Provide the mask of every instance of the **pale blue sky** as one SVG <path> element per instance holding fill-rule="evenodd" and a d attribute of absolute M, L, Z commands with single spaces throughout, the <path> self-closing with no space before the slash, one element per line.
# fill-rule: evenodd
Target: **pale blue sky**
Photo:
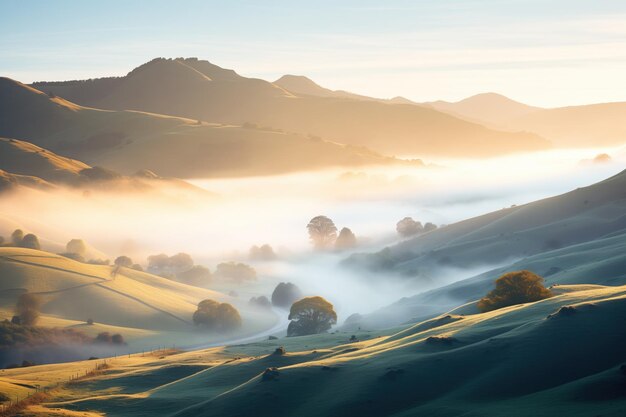
<path fill-rule="evenodd" d="M 0 75 L 24 81 L 73 79 L 125 74 L 133 68 L 154 57 L 196 56 L 245 75 L 273 80 L 286 73 L 307 75 L 324 86 L 381 97 L 404 96 L 417 101 L 440 99 L 455 100 L 484 91 L 495 91 L 530 104 L 550 106 L 610 101 L 626 101 L 626 0 L 545 0 L 315 1 L 138 1 L 56 1 L 0 0 Z"/>

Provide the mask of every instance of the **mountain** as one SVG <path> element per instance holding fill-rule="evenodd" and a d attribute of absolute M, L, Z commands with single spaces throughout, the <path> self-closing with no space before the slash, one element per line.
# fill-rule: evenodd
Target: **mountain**
<path fill-rule="evenodd" d="M 553 108 L 545 108 L 535 107 L 520 103 L 498 94 L 492 93 L 485 93 L 476 95 L 457 102 L 438 101 L 422 104 L 435 109 L 470 121 L 513 131 L 524 131 L 533 132 L 549 140 L 557 146 L 562 147 L 585 147 L 622 145 L 626 139 L 626 125 L 621 122 L 626 116 L 626 103 L 622 102 L 593 104 L 588 105 Z"/>
<path fill-rule="evenodd" d="M 527 150 L 546 149 L 550 144 L 544 139 L 532 133 L 515 133 L 492 130 L 422 106 L 383 103 L 321 88 L 311 81 L 300 77 L 283 77 L 278 84 L 239 76 L 234 71 L 222 69 L 208 62 L 195 59 L 166 59 L 158 58 L 137 68 L 124 77 L 65 82 L 38 82 L 32 86 L 86 106 L 115 110 L 137 110 L 232 125 L 254 124 L 306 135 L 318 136 L 341 143 L 367 147 L 386 154 L 417 155 L 485 156 Z M 285 86 L 302 92 L 288 91 Z"/>
<path fill-rule="evenodd" d="M 626 123 L 623 122 L 626 117 L 626 102 L 617 102 L 615 103 L 608 103 L 566 107 L 550 109 L 545 109 L 523 115 L 509 121 L 508 126 L 512 129 L 522 129 L 532 131 L 548 138 L 559 146 L 570 146 L 583 147 L 623 145 L 626 140 Z"/>
<path fill-rule="evenodd" d="M 456 102 L 439 101 L 424 103 L 422 104 L 446 113 L 460 117 L 464 119 L 486 124 L 490 126 L 498 126 L 501 128 L 509 127 L 510 121 L 532 113 L 542 109 L 518 102 L 496 93 L 481 93 Z"/>
<path fill-rule="evenodd" d="M 242 126 L 211 124 L 189 119 L 135 111 L 112 111 L 79 106 L 52 93 L 48 94 L 6 78 L 0 78 L 0 136 L 21 139 L 92 165 L 99 165 L 128 175 L 144 168 L 166 176 L 183 178 L 227 176 L 260 175 L 338 166 L 382 165 L 398 163 L 420 165 L 418 161 L 407 162 L 382 156 L 362 147 L 351 147 L 320 139 L 249 124 Z M 277 87 L 261 85 L 258 94 L 288 94 Z M 209 73 L 216 79 L 228 79 L 230 72 Z M 185 67 L 196 78 L 208 78 L 196 70 Z M 251 80 L 248 84 L 259 85 L 257 81 Z M 208 73 L 208 68 L 198 67 Z"/>

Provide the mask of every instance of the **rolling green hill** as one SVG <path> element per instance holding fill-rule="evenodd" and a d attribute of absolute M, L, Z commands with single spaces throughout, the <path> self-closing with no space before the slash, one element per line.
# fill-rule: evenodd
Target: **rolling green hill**
<path fill-rule="evenodd" d="M 104 413 L 111 416 L 225 416 L 246 415 L 269 416 L 408 416 L 421 415 L 460 416 L 587 416 L 592 415 L 621 416 L 626 408 L 623 365 L 626 358 L 623 347 L 626 342 L 626 287 L 568 286 L 555 297 L 537 302 L 509 307 L 483 314 L 446 314 L 426 322 L 384 333 L 355 332 L 359 341 L 348 343 L 349 332 L 292 338 L 164 356 L 159 359 L 136 357 L 109 360 L 109 370 L 73 385 L 37 409 L 41 413 L 54 410 L 62 415 L 80 412 Z M 36 367 L 27 374 L 19 370 L 9 371 L 3 376 L 9 380 L 26 382 L 45 374 L 50 380 L 63 370 L 58 365 L 49 365 L 39 373 Z M 279 345 L 285 346 L 287 353 L 281 356 L 271 352 Z"/>

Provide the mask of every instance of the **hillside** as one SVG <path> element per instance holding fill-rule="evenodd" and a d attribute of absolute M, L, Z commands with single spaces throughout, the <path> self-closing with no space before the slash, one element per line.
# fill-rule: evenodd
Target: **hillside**
<path fill-rule="evenodd" d="M 509 261 L 594 240 L 626 229 L 626 170 L 601 182 L 557 196 L 522 205 L 504 209 L 459 222 L 404 241 L 375 254 L 355 256 L 346 263 L 364 266 L 375 270 L 394 271 L 409 277 L 418 277 L 422 274 L 428 276 L 433 270 L 443 267 L 469 268 L 473 266 L 496 265 Z"/>
<path fill-rule="evenodd" d="M 481 93 L 456 102 L 439 101 L 422 103 L 437 110 L 479 123 L 484 123 L 490 126 L 508 127 L 510 121 L 525 116 L 541 109 L 518 102 L 496 93 Z M 531 128 L 526 130 L 535 132 Z"/>
<path fill-rule="evenodd" d="M 337 166 L 356 166 L 374 164 L 392 164 L 405 162 L 385 157 L 361 147 L 350 147 L 323 140 L 251 125 L 241 126 L 209 124 L 187 119 L 133 111 L 108 111 L 80 106 L 6 78 L 0 78 L 0 135 L 25 140 L 39 146 L 85 162 L 90 165 L 99 165 L 128 175 L 145 168 L 165 176 L 188 178 L 226 176 L 260 175 Z M 193 69 L 196 77 L 204 77 Z"/>
<path fill-rule="evenodd" d="M 248 335 L 272 326 L 276 320 L 271 313 L 263 315 L 256 310 L 250 310 L 248 303 L 211 290 L 190 286 L 143 272 L 128 268 L 117 269 L 113 266 L 82 263 L 51 253 L 29 249 L 6 247 L 0 247 L 0 312 L 3 317 L 10 319 L 18 296 L 25 292 L 36 294 L 42 299 L 43 325 L 53 327 L 71 327 L 89 331 L 92 327 L 85 324 L 88 318 L 93 319 L 100 330 L 112 327 L 132 341 L 127 350 L 135 351 L 161 344 L 183 343 L 194 344 L 234 337 L 201 332 L 194 328 L 192 317 L 199 301 L 209 298 L 217 301 L 233 303 L 240 311 L 244 325 L 235 336 Z"/>
<path fill-rule="evenodd" d="M 626 140 L 626 125 L 622 122 L 626 116 L 626 103 L 608 103 L 547 109 L 523 115 L 511 120 L 507 125 L 513 129 L 522 129 L 532 131 L 548 138 L 556 144 L 562 146 L 590 147 L 595 146 L 611 146 L 622 145 Z"/>
<path fill-rule="evenodd" d="M 469 416 L 587 416 L 591 415 L 620 416 L 626 408 L 623 365 L 626 358 L 622 347 L 626 342 L 626 287 L 570 286 L 555 297 L 538 302 L 514 306 L 482 314 L 447 314 L 429 321 L 385 333 L 355 332 L 358 342 L 348 343 L 350 332 L 291 338 L 178 354 L 112 359 L 104 372 L 51 393 L 47 402 L 31 409 L 42 414 L 54 410 L 62 415 L 87 411 L 118 416 L 134 415 L 221 416 L 246 415 L 271 416 L 399 416 L 422 415 Z M 32 380 L 42 384 L 61 379 L 66 371 L 58 364 L 24 370 L 9 370 L 3 375 L 7 381 L 27 383 Z M 271 354 L 277 346 L 285 346 L 287 355 Z M 90 366 L 81 362 L 70 365 L 75 370 Z"/>
<path fill-rule="evenodd" d="M 523 150 L 546 149 L 550 143 L 534 134 L 495 131 L 428 108 L 406 104 L 389 104 L 322 89 L 308 80 L 293 77 L 279 80 L 279 84 L 239 76 L 233 71 L 220 68 L 208 62 L 195 59 L 156 59 L 137 68 L 124 77 L 65 82 L 37 82 L 34 86 L 83 105 L 114 110 L 138 110 L 234 125 L 249 123 L 281 129 L 306 135 L 314 135 L 341 143 L 367 147 L 387 154 L 410 155 L 487 156 Z M 299 95 L 280 86 L 302 91 Z"/>

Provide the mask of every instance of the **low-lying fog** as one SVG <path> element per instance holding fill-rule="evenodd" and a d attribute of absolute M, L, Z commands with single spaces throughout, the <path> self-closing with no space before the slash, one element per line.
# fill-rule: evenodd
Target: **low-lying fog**
<path fill-rule="evenodd" d="M 308 239 L 306 225 L 312 217 L 322 214 L 331 218 L 339 228 L 348 227 L 357 235 L 361 245 L 358 251 L 372 251 L 397 241 L 394 224 L 407 215 L 424 223 L 446 224 L 515 204 L 519 205 L 593 183 L 615 174 L 625 167 L 626 153 L 623 148 L 553 151 L 481 160 L 449 160 L 427 161 L 429 168 L 410 167 L 343 169 L 265 177 L 226 179 L 193 179 L 194 184 L 218 194 L 216 198 L 203 199 L 148 197 L 143 194 L 115 194 L 105 192 L 57 191 L 51 194 L 37 191 L 28 191 L 0 198 L 0 233 L 6 238 L 15 226 L 37 234 L 48 249 L 60 252 L 70 238 L 81 238 L 111 259 L 124 253 L 144 265 L 149 254 L 187 252 L 196 262 L 214 269 L 217 263 L 232 260 L 245 261 L 250 246 L 269 243 L 280 257 L 279 261 L 255 264 L 260 276 L 258 283 L 238 291 L 243 295 L 262 292 L 268 296 L 278 281 L 296 282 L 308 293 L 323 295 L 336 304 L 341 319 L 354 312 L 365 313 L 423 289 L 406 282 L 391 282 L 384 275 L 363 281 L 361 273 L 352 273 L 335 265 L 347 254 L 314 254 Z M 482 272 L 444 270 L 441 277 L 446 283 Z M 612 162 L 598 163 L 591 160 L 600 153 L 610 154 Z"/>

